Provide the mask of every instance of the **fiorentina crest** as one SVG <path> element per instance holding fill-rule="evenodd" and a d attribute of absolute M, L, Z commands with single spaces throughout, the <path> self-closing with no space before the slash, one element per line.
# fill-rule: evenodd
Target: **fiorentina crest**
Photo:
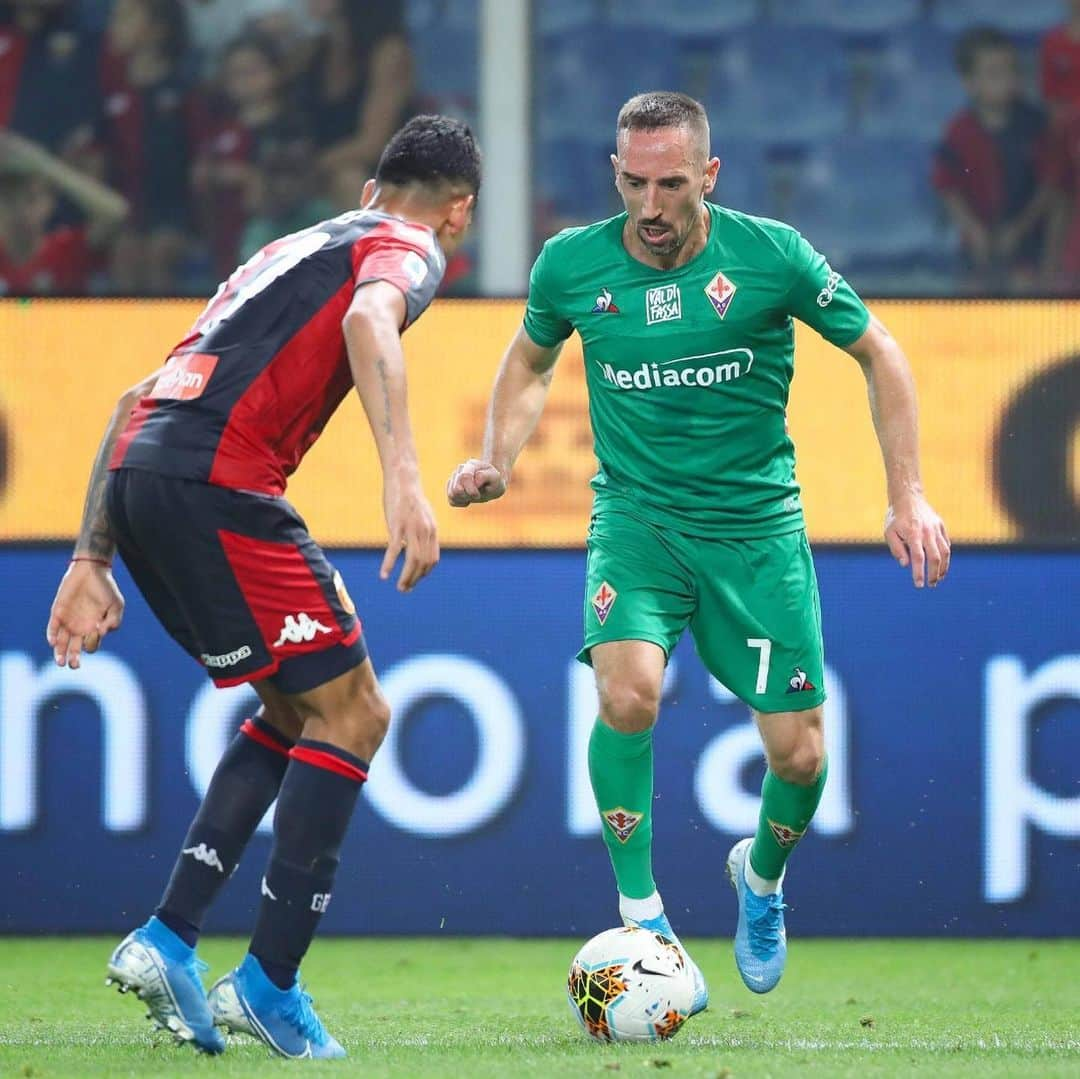
<path fill-rule="evenodd" d="M 805 832 L 797 831 L 787 826 L 768 819 L 768 825 L 777 843 L 783 848 L 787 848 L 792 846 L 804 836 Z"/>
<path fill-rule="evenodd" d="M 605 580 L 591 598 L 591 603 L 599 623 L 604 624 L 617 597 L 617 593 Z"/>
<path fill-rule="evenodd" d="M 717 273 L 704 290 L 718 316 L 723 319 L 726 315 L 737 288 L 721 271 Z"/>
<path fill-rule="evenodd" d="M 621 843 L 626 843 L 642 819 L 643 815 L 625 809 L 620 806 L 612 810 L 603 812 L 602 815 L 604 820 Z"/>

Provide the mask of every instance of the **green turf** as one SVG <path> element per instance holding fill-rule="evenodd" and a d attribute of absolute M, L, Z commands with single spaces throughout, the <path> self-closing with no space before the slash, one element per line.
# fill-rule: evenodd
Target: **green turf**
<path fill-rule="evenodd" d="M 114 941 L 0 938 L 0 1076 L 24 1079 L 70 1076 L 189 1076 L 254 1077 L 300 1068 L 368 1077 L 482 1079 L 489 1077 L 649 1075 L 717 1077 L 1028 1076 L 1038 1079 L 1080 1076 L 1080 942 L 794 941 L 783 985 L 765 998 L 744 991 L 734 970 L 728 941 L 692 942 L 692 952 L 710 978 L 713 1004 L 669 1043 L 639 1046 L 591 1044 L 579 1030 L 565 1001 L 563 983 L 574 945 L 567 941 L 417 939 L 321 940 L 304 967 L 322 1016 L 350 1053 L 349 1062 L 294 1063 L 269 1059 L 258 1044 L 238 1038 L 223 1058 L 206 1059 L 151 1031 L 138 1002 L 103 988 L 103 963 Z M 241 943 L 213 938 L 200 947 L 215 976 L 240 957 Z"/>

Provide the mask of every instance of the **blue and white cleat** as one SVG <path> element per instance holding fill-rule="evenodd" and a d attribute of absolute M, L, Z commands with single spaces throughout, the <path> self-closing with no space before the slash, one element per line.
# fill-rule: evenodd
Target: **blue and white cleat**
<path fill-rule="evenodd" d="M 288 1058 L 345 1058 L 347 1052 L 326 1030 L 312 1007 L 312 998 L 296 983 L 288 990 L 279 989 L 265 974 L 256 958 L 249 953 L 238 967 L 215 983 L 208 994 L 208 1002 L 216 1023 L 230 1031 L 248 1034 L 264 1042 L 273 1052 Z"/>
<path fill-rule="evenodd" d="M 781 979 L 786 963 L 787 946 L 783 912 L 784 908 L 782 892 L 762 897 L 753 892 L 746 881 L 745 865 L 753 839 L 747 838 L 735 844 L 728 855 L 727 872 L 738 898 L 739 913 L 734 945 L 736 963 L 744 983 L 751 991 L 761 994 L 771 991 Z"/>
<path fill-rule="evenodd" d="M 147 1016 L 162 1028 L 172 1033 L 178 1042 L 193 1044 L 198 1050 L 210 1054 L 219 1054 L 225 1050 L 225 1040 L 215 1028 L 199 973 L 208 967 L 195 956 L 195 951 L 154 916 L 146 924 L 130 933 L 114 951 L 108 963 L 106 986 L 117 984 L 120 993 L 133 992 L 149 1009 Z"/>
<path fill-rule="evenodd" d="M 692 959 L 674 932 L 665 913 L 661 912 L 658 916 L 640 921 L 624 917 L 624 924 L 629 927 L 640 927 L 659 934 L 676 944 L 687 958 L 694 980 L 694 997 L 690 1012 L 690 1017 L 706 1010 L 709 1000 L 709 991 L 701 970 Z"/>

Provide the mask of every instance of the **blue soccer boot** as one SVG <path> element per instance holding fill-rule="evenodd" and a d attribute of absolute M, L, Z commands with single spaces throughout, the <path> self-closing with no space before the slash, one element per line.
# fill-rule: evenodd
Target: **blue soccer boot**
<path fill-rule="evenodd" d="M 745 866 L 753 840 L 749 838 L 737 842 L 728 855 L 727 872 L 738 898 L 738 921 L 734 944 L 734 951 L 737 967 L 747 988 L 756 993 L 766 993 L 775 987 L 783 974 L 786 962 L 787 946 L 782 892 L 762 897 L 753 892 L 746 881 Z"/>
<path fill-rule="evenodd" d="M 148 1016 L 159 1026 L 171 1032 L 179 1042 L 189 1043 L 202 1052 L 215 1055 L 225 1050 L 225 1040 L 214 1024 L 200 976 L 207 967 L 184 941 L 154 916 L 146 924 L 130 933 L 114 951 L 108 962 L 106 986 L 117 984 L 121 993 L 133 992 L 149 1009 Z"/>
<path fill-rule="evenodd" d="M 326 1030 L 312 1007 L 312 999 L 297 983 L 287 990 L 279 989 L 266 975 L 256 958 L 249 953 L 239 967 L 216 982 L 208 993 L 208 1001 L 216 1023 L 230 1031 L 248 1034 L 262 1041 L 275 1053 L 286 1058 L 344 1058 L 346 1051 Z"/>

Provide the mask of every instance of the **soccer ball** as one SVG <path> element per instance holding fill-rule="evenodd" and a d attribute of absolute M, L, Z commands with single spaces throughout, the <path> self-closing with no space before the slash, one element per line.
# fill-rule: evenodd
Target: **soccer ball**
<path fill-rule="evenodd" d="M 575 1014 L 588 1034 L 598 1041 L 652 1041 L 669 1039 L 679 1030 L 689 1015 L 694 995 L 694 982 L 687 958 L 679 946 L 663 936 L 642 928 L 613 928 L 596 935 L 584 945 L 573 959 L 568 976 L 568 997 Z"/>

